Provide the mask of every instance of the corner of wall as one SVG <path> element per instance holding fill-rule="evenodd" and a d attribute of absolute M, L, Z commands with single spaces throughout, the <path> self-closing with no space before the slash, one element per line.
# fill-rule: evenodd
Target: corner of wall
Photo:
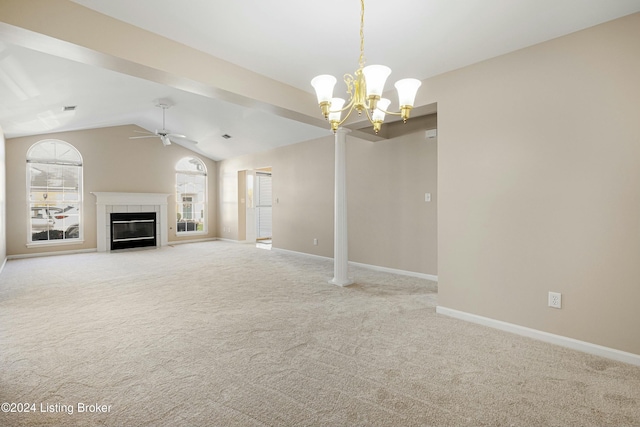
<path fill-rule="evenodd" d="M 6 262 L 6 248 L 7 244 L 6 239 L 6 170 L 5 144 L 6 144 L 2 128 L 0 128 L 0 237 L 0 261 L 2 264 L 0 267 L 0 274 Z"/>

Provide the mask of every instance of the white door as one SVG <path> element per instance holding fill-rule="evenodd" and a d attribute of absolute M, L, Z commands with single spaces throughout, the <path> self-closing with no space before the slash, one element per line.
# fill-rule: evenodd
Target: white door
<path fill-rule="evenodd" d="M 246 173 L 246 234 L 246 242 L 256 242 L 256 214 L 254 194 L 254 188 L 256 172 L 252 170 L 247 170 Z"/>
<path fill-rule="evenodd" d="M 257 239 L 270 239 L 272 236 L 272 178 L 271 173 L 261 172 L 256 172 L 255 198 L 256 204 L 256 234 Z"/>

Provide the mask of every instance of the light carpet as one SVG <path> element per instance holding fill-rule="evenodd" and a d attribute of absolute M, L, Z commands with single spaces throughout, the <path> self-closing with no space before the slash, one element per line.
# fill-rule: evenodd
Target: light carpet
<path fill-rule="evenodd" d="M 640 425 L 640 368 L 435 314 L 438 287 L 432 281 L 356 268 L 350 270 L 357 283 L 345 289 L 327 284 L 332 274 L 331 261 L 260 249 L 247 245 L 216 241 L 147 250 L 69 255 L 9 261 L 0 277 L 0 402 L 29 404 L 36 412 L 0 413 L 1 426 L 394 426 L 575 426 Z"/>

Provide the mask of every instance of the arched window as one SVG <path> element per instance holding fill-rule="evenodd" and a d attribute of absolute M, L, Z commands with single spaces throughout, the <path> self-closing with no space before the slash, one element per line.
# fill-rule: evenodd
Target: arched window
<path fill-rule="evenodd" d="M 201 160 L 193 157 L 185 157 L 178 162 L 176 166 L 176 204 L 177 220 L 176 227 L 177 233 L 203 233 L 207 231 L 207 222 L 206 224 L 207 210 L 207 177 L 205 165 Z"/>
<path fill-rule="evenodd" d="M 82 158 L 80 154 L 72 145 L 60 140 L 44 140 L 36 143 L 27 151 L 27 196 L 30 219 L 29 226 L 28 243 L 64 243 L 79 242 L 82 237 L 81 209 L 82 205 Z"/>

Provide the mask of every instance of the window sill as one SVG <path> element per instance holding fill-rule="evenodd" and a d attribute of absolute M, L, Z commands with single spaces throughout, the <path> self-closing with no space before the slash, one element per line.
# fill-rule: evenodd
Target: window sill
<path fill-rule="evenodd" d="M 43 247 L 58 246 L 73 245 L 85 243 L 83 239 L 74 239 L 72 240 L 55 241 L 51 241 L 31 242 L 26 244 L 26 248 Z"/>
<path fill-rule="evenodd" d="M 176 232 L 176 236 L 185 236 L 202 235 L 206 235 L 209 233 L 206 231 L 185 231 L 181 232 Z"/>

